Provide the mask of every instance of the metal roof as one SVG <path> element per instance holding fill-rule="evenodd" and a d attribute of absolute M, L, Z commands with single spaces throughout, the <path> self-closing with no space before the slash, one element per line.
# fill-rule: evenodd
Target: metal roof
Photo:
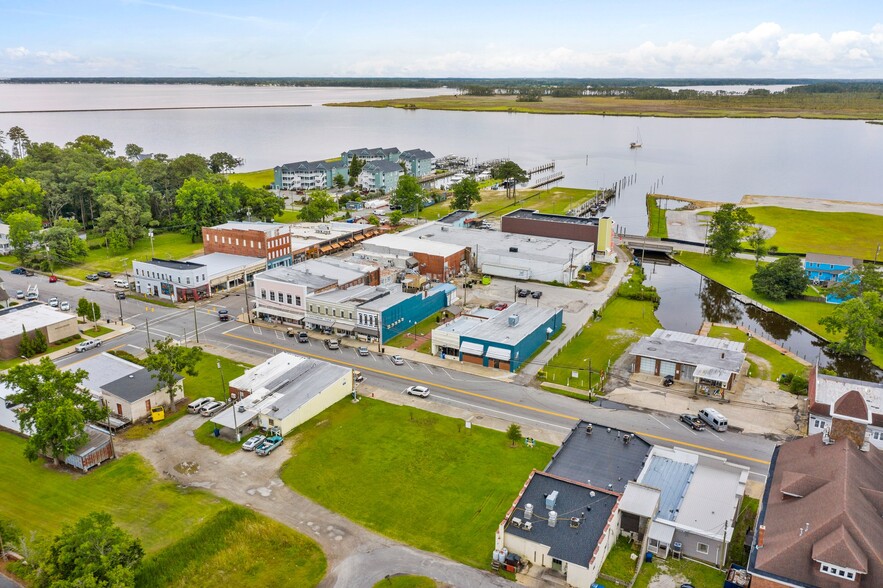
<path fill-rule="evenodd" d="M 658 510 L 660 493 L 658 489 L 649 487 L 630 481 L 626 485 L 620 505 L 620 511 L 631 513 L 646 518 L 653 518 Z"/>
<path fill-rule="evenodd" d="M 545 221 L 550 222 L 555 222 L 571 224 L 577 224 L 595 226 L 599 226 L 599 218 L 595 217 L 582 217 L 541 213 L 535 210 L 525 209 L 519 209 L 506 214 L 503 218 L 525 218 Z"/>
<path fill-rule="evenodd" d="M 79 369 L 85 370 L 89 375 L 82 383 L 84 387 L 100 395 L 100 390 L 104 385 L 119 379 L 143 369 L 143 367 L 105 352 L 62 367 L 62 371 L 75 371 Z"/>
<path fill-rule="evenodd" d="M 75 319 L 75 315 L 63 312 L 39 301 L 34 301 L 0 310 L 0 340 L 22 334 L 23 326 L 28 332 L 64 321 Z"/>
<path fill-rule="evenodd" d="M 562 310 L 540 306 L 534 306 L 519 302 L 512 304 L 506 309 L 495 316 L 484 321 L 468 333 L 463 333 L 462 336 L 471 338 L 485 342 L 513 347 L 520 343 L 523 339 L 534 332 Z M 513 316 L 518 316 L 517 325 L 510 326 L 509 320 Z"/>
<path fill-rule="evenodd" d="M 732 373 L 738 373 L 746 358 L 746 354 L 741 351 L 745 344 L 726 340 L 657 329 L 653 335 L 641 338 L 629 351 L 630 355 L 652 358 L 695 366 L 701 365 L 728 371 Z"/>
<path fill-rule="evenodd" d="M 641 484 L 659 489 L 661 493 L 658 511 L 656 517 L 676 522 L 684 496 L 692 478 L 694 470 L 694 464 L 680 462 L 667 457 L 652 455 L 640 479 Z"/>
<path fill-rule="evenodd" d="M 464 250 L 465 246 L 447 243 L 442 240 L 423 239 L 397 234 L 385 234 L 364 241 L 362 245 L 365 250 L 383 253 L 396 251 L 408 255 L 416 253 L 446 257 L 458 254 Z"/>
<path fill-rule="evenodd" d="M 199 264 L 205 267 L 210 280 L 230 274 L 242 273 L 244 271 L 253 269 L 254 266 L 263 264 L 266 267 L 266 259 L 264 258 L 246 256 L 223 253 L 211 253 L 204 255 L 192 258 L 187 262 Z"/>

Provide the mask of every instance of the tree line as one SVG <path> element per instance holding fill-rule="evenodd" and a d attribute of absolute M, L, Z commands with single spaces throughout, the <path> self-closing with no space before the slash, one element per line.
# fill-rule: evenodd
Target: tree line
<path fill-rule="evenodd" d="M 265 188 L 252 188 L 240 182 L 231 182 L 225 176 L 244 161 L 224 151 L 206 157 L 191 152 L 174 158 L 162 153 L 145 155 L 140 145 L 128 144 L 120 156 L 111 141 L 94 135 L 84 135 L 62 146 L 47 142 L 32 142 L 22 127 L 14 126 L 6 132 L 0 131 L 0 218 L 10 226 L 10 244 L 21 263 L 51 269 L 51 263 L 72 264 L 82 260 L 88 252 L 86 244 L 77 236 L 83 230 L 104 238 L 109 249 L 115 254 L 124 253 L 150 230 L 182 230 L 195 242 L 201 238 L 201 228 L 230 220 L 271 220 L 284 209 L 284 201 Z"/>

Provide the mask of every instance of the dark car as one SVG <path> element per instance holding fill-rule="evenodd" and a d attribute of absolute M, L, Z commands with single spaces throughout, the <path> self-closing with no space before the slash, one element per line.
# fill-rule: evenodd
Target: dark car
<path fill-rule="evenodd" d="M 125 292 L 121 291 L 117 291 L 119 292 L 116 292 L 116 299 L 120 300 L 124 300 L 126 299 L 126 295 Z"/>
<path fill-rule="evenodd" d="M 86 280 L 91 281 L 96 281 L 99 279 L 98 275 L 94 274 L 87 274 L 85 277 Z"/>
<path fill-rule="evenodd" d="M 674 377 L 671 375 L 665 375 L 663 379 L 663 386 L 668 387 L 674 384 Z"/>
<path fill-rule="evenodd" d="M 697 415 L 689 414 L 680 414 L 680 420 L 689 426 L 694 430 L 701 431 L 705 429 L 705 425 L 701 419 L 699 419 Z"/>
<path fill-rule="evenodd" d="M 543 293 L 540 291 L 533 291 L 531 295 L 531 297 L 534 299 L 540 299 Z"/>
<path fill-rule="evenodd" d="M 22 267 L 18 267 L 10 271 L 13 274 L 20 275 L 24 275 L 26 271 L 26 269 Z"/>
<path fill-rule="evenodd" d="M 217 312 L 219 320 L 222 322 L 224 322 L 228 321 L 232 318 L 229 313 L 227 309 L 219 309 Z"/>
<path fill-rule="evenodd" d="M 98 272 L 97 271 L 97 276 L 101 278 L 111 278 L 112 276 L 111 272 L 103 270 Z"/>
<path fill-rule="evenodd" d="M 531 291 L 526 289 L 519 289 L 516 295 L 520 298 L 525 298 L 531 295 Z"/>

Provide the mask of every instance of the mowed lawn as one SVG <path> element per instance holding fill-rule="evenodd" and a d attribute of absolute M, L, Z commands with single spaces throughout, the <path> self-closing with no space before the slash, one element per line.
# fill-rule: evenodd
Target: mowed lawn
<path fill-rule="evenodd" d="M 788 300 L 781 302 L 772 302 L 752 291 L 751 277 L 756 271 L 754 260 L 734 259 L 724 263 L 715 263 L 710 256 L 689 252 L 680 252 L 676 258 L 680 263 L 733 290 L 756 300 L 785 317 L 789 318 L 824 339 L 836 341 L 842 338 L 842 332 L 838 334 L 828 333 L 818 320 L 831 314 L 837 305 L 801 300 Z M 877 366 L 883 366 L 883 349 L 869 346 L 867 355 Z"/>
<path fill-rule="evenodd" d="M 232 505 L 205 491 L 182 488 L 170 482 L 160 481 L 151 467 L 138 454 L 130 454 L 101 466 L 87 475 L 55 471 L 38 462 L 30 463 L 22 455 L 24 441 L 12 434 L 0 433 L 0 451 L 4 456 L 0 468 L 0 516 L 12 520 L 29 536 L 32 531 L 39 537 L 49 537 L 60 531 L 61 527 L 95 511 L 107 511 L 118 525 L 141 540 L 148 555 L 136 586 L 212 586 L 222 581 L 245 585 L 315 586 L 324 574 L 326 565 L 324 556 L 317 544 L 303 535 L 242 507 Z"/>
<path fill-rule="evenodd" d="M 877 245 L 883 241 L 883 216 L 870 214 L 847 212 L 823 212 L 774 207 L 749 207 L 749 212 L 754 216 L 757 223 L 774 227 L 776 232 L 769 241 L 769 245 L 778 247 L 781 252 L 798 253 L 823 253 L 865 259 L 874 259 Z"/>
<path fill-rule="evenodd" d="M 541 372 L 545 374 L 544 380 L 588 390 L 588 370 L 590 362 L 593 372 L 592 383 L 597 385 L 599 378 L 598 372 L 607 369 L 608 361 L 612 365 L 631 344 L 643 336 L 651 334 L 661 326 L 655 315 L 652 303 L 617 297 L 608 304 L 599 321 L 590 320 L 562 349 L 559 353 L 548 362 Z M 578 378 L 571 377 L 574 371 L 578 372 Z"/>
<path fill-rule="evenodd" d="M 781 352 L 753 337 L 749 340 L 747 333 L 736 328 L 713 325 L 708 336 L 721 338 L 745 343 L 745 352 L 763 359 L 760 363 L 755 362 L 749 376 L 773 381 L 777 381 L 780 375 L 787 373 L 805 375 L 809 368 Z"/>
<path fill-rule="evenodd" d="M 230 173 L 227 178 L 230 183 L 240 182 L 251 188 L 263 188 L 275 182 L 274 169 L 265 169 L 250 172 Z"/>
<path fill-rule="evenodd" d="M 292 457 L 282 466 L 281 477 L 285 483 L 324 506 L 384 535 L 477 567 L 486 568 L 494 547 L 494 533 L 531 471 L 544 468 L 556 448 L 539 442 L 531 449 L 520 442 L 513 448 L 504 433 L 475 426 L 467 430 L 462 420 L 441 416 L 418 409 L 362 398 L 357 404 L 346 398 L 298 428 L 290 439 Z"/>
<path fill-rule="evenodd" d="M 554 187 L 547 190 L 539 190 L 521 189 L 517 191 L 517 203 L 511 198 L 506 198 L 506 190 L 481 190 L 482 201 L 473 205 L 472 210 L 476 211 L 480 217 L 488 214 L 490 218 L 498 217 L 521 208 L 533 209 L 544 213 L 559 214 L 566 214 L 569 209 L 594 197 L 597 191 L 584 189 L 559 187 Z M 435 220 L 451 212 L 450 201 L 446 201 L 429 207 L 421 212 L 421 217 L 430 220 Z"/>

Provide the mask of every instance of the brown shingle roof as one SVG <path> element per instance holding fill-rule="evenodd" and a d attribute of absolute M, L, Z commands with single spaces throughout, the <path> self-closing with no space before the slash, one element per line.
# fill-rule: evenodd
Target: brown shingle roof
<path fill-rule="evenodd" d="M 833 409 L 833 413 L 842 416 L 860 419 L 864 421 L 868 421 L 868 406 L 860 392 L 852 390 L 839 398 L 835 403 Z"/>
<path fill-rule="evenodd" d="M 753 554 L 752 569 L 760 573 L 764 572 L 809 586 L 856 587 L 865 588 L 883 586 L 883 504 L 883 452 L 872 445 L 866 453 L 845 438 L 827 446 L 822 443 L 822 434 L 783 444 L 776 449 L 760 524 L 765 526 L 764 546 Z M 813 556 L 832 558 L 827 563 L 853 568 L 865 560 L 867 571 L 852 582 L 822 573 Z M 799 498 L 783 494 L 782 489 L 799 487 L 800 492 L 807 492 L 804 486 L 816 479 L 823 480 L 822 484 Z"/>

